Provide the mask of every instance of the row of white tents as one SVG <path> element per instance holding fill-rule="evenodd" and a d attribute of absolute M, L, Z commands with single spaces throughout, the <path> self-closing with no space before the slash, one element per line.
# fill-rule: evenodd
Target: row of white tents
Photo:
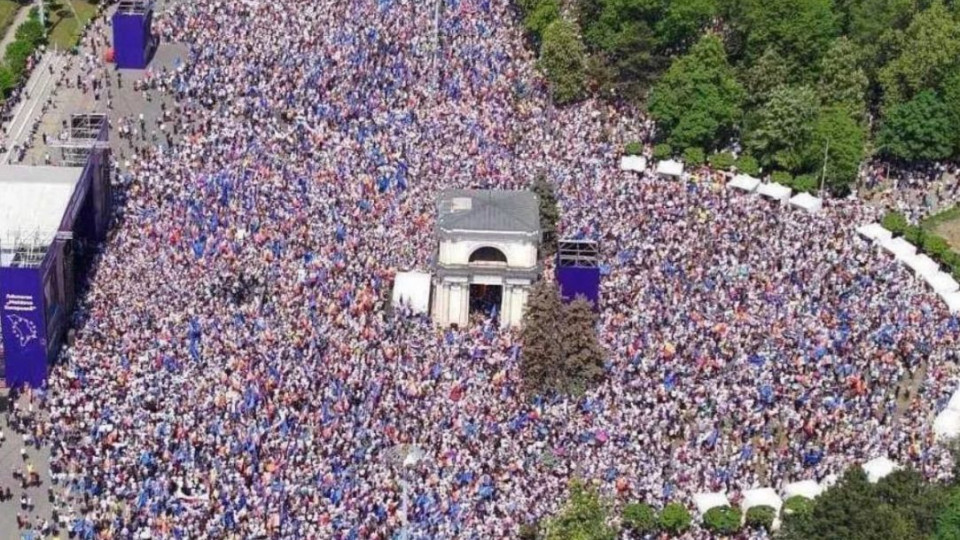
<path fill-rule="evenodd" d="M 792 206 L 803 209 L 811 213 L 816 213 L 822 209 L 823 203 L 822 199 L 804 192 L 794 195 L 791 188 L 775 182 L 763 182 L 759 179 L 745 174 L 738 174 L 728 183 L 729 187 L 750 193 L 754 192 L 769 199 L 786 203 Z"/>
<path fill-rule="evenodd" d="M 676 160 L 662 160 L 657 162 L 655 170 L 656 174 L 664 177 L 681 178 L 684 172 L 684 164 Z M 648 164 L 646 157 L 633 155 L 631 156 L 622 156 L 620 162 L 620 171 L 645 172 Z"/>
<path fill-rule="evenodd" d="M 894 238 L 892 233 L 876 222 L 858 227 L 857 232 L 862 236 L 872 241 L 891 254 L 914 273 L 919 279 L 923 279 L 927 284 L 945 303 L 950 313 L 960 313 L 960 285 L 951 275 L 941 271 L 938 263 L 925 254 L 918 253 L 916 248 L 903 238 Z M 946 408 L 938 414 L 934 421 L 933 431 L 938 439 L 948 439 L 960 436 L 960 389 L 958 389 L 950 399 Z"/>
<path fill-rule="evenodd" d="M 783 487 L 782 496 L 773 488 L 757 488 L 744 491 L 740 506 L 744 520 L 748 510 L 753 507 L 760 506 L 768 506 L 774 509 L 777 517 L 774 523 L 774 529 L 779 528 L 780 521 L 779 517 L 783 506 L 783 502 L 795 496 L 800 496 L 813 500 L 838 481 L 837 475 L 830 475 L 820 482 L 810 479 L 787 484 Z M 861 466 L 870 482 L 875 483 L 900 468 L 898 464 L 883 455 L 867 462 Z M 724 492 L 694 494 L 693 499 L 698 512 L 702 515 L 713 508 L 731 506 L 728 497 Z"/>

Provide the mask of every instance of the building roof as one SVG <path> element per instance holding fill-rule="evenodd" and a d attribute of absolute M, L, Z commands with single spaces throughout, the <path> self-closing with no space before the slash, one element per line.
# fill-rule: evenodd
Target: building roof
<path fill-rule="evenodd" d="M 438 227 L 444 231 L 480 231 L 513 232 L 529 234 L 540 234 L 539 199 L 532 191 L 486 190 L 447 190 L 441 193 L 438 203 Z"/>
<path fill-rule="evenodd" d="M 35 247 L 44 247 L 51 244 L 58 230 L 84 168 L 76 167 L 26 166 L 18 165 L 0 165 L 0 251 L 12 251 L 18 243 L 27 243 Z"/>

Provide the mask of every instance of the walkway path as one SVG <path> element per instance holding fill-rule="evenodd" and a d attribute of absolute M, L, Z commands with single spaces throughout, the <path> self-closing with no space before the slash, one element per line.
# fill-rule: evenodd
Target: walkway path
<path fill-rule="evenodd" d="M 23 5 L 17 12 L 13 21 L 7 32 L 0 41 L 0 54 L 3 54 L 9 44 L 15 39 L 16 29 L 26 21 L 33 5 Z"/>
<path fill-rule="evenodd" d="M 29 141 L 33 124 L 40 118 L 44 111 L 44 105 L 50 97 L 58 79 L 68 60 L 66 55 L 48 50 L 44 55 L 39 64 L 33 71 L 27 83 L 24 98 L 14 110 L 13 119 L 7 128 L 5 135 L 7 151 L 4 155 L 0 163 L 9 163 L 12 155 L 14 146 Z"/>

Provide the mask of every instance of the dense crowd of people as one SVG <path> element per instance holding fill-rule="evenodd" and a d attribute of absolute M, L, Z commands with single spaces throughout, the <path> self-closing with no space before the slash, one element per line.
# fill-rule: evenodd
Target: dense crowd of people
<path fill-rule="evenodd" d="M 160 74 L 152 85 L 177 99 L 169 120 L 181 139 L 171 147 L 141 140 L 119 185 L 124 201 L 76 318 L 76 338 L 37 399 L 49 418 L 31 424 L 37 439 L 52 446 L 51 476 L 64 495 L 63 521 L 80 538 L 234 538 L 391 538 L 406 523 L 413 538 L 513 538 L 519 527 L 557 511 L 574 476 L 594 481 L 618 505 L 638 499 L 658 506 L 703 491 L 726 491 L 734 501 L 742 490 L 837 474 L 849 466 L 884 454 L 933 478 L 950 475 L 951 458 L 932 438 L 931 419 L 960 381 L 955 350 L 960 326 L 938 299 L 895 261 L 856 236 L 855 226 L 878 218 L 876 211 L 853 200 L 831 201 L 816 216 L 725 189 L 723 177 L 701 169 L 684 182 L 617 170 L 623 144 L 650 137 L 654 127 L 631 109 L 593 101 L 553 110 L 507 1 L 443 0 L 439 44 L 433 40 L 435 5 L 407 0 L 279 2 L 184 2 L 157 21 L 163 40 L 189 43 L 192 55 L 185 68 Z M 487 320 L 459 330 L 435 328 L 427 319 L 384 309 L 395 272 L 431 266 L 436 195 L 445 188 L 525 188 L 539 174 L 558 190 L 562 234 L 599 240 L 605 263 L 598 333 L 607 353 L 605 381 L 579 398 L 522 395 L 518 335 Z M 403 461 L 415 446 L 420 459 Z"/>

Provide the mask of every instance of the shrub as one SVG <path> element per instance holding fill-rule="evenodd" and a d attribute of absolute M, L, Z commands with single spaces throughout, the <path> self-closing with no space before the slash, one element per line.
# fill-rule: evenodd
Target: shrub
<path fill-rule="evenodd" d="M 518 536 L 519 540 L 537 540 L 539 536 L 539 529 L 536 523 L 525 523 L 520 526 Z"/>
<path fill-rule="evenodd" d="M 713 507 L 704 514 L 704 524 L 707 529 L 718 534 L 727 535 L 734 534 L 740 529 L 741 519 L 741 512 L 738 508 L 734 508 L 729 506 Z"/>
<path fill-rule="evenodd" d="M 673 154 L 673 149 L 671 145 L 667 143 L 662 143 L 654 146 L 653 153 L 653 158 L 657 160 L 661 160 L 670 158 Z"/>
<path fill-rule="evenodd" d="M 631 156 L 638 155 L 642 154 L 643 149 L 643 145 L 639 142 L 631 142 L 627 144 L 626 143 L 624 153 Z"/>
<path fill-rule="evenodd" d="M 17 80 L 13 72 L 6 66 L 0 65 L 0 92 L 6 95 L 16 86 Z"/>
<path fill-rule="evenodd" d="M 688 166 L 695 167 L 701 166 L 705 163 L 706 159 L 704 151 L 698 147 L 689 147 L 683 151 L 683 160 Z"/>
<path fill-rule="evenodd" d="M 792 186 L 794 181 L 792 175 L 785 171 L 774 171 L 771 175 L 771 181 L 787 186 Z"/>
<path fill-rule="evenodd" d="M 919 226 L 908 225 L 903 232 L 903 236 L 905 240 L 906 240 L 915 246 L 919 246 L 922 245 L 925 234 L 923 230 Z"/>
<path fill-rule="evenodd" d="M 746 525 L 751 528 L 761 528 L 767 531 L 771 531 L 776 515 L 776 510 L 772 507 L 764 505 L 751 507 L 747 510 L 745 520 Z"/>
<path fill-rule="evenodd" d="M 734 167 L 736 160 L 732 154 L 728 152 L 712 153 L 708 158 L 708 162 L 713 169 L 720 170 L 728 170 Z"/>
<path fill-rule="evenodd" d="M 653 508 L 646 504 L 638 503 L 632 503 L 626 505 L 623 510 L 622 521 L 624 526 L 631 531 L 637 534 L 646 534 L 654 532 L 657 526 L 657 518 Z"/>
<path fill-rule="evenodd" d="M 35 46 L 40 44 L 44 41 L 43 26 L 37 19 L 30 19 L 23 23 L 16 29 L 15 36 L 17 40 L 21 40 L 32 44 Z"/>
<path fill-rule="evenodd" d="M 901 214 L 897 212 L 889 212 L 882 218 L 882 223 L 883 227 L 892 232 L 896 236 L 902 235 L 908 226 L 908 223 L 905 217 Z"/>
<path fill-rule="evenodd" d="M 785 516 L 798 515 L 807 515 L 813 510 L 813 501 L 798 494 L 787 499 L 784 503 L 783 508 L 783 512 Z"/>
<path fill-rule="evenodd" d="M 922 245 L 923 251 L 936 260 L 943 261 L 945 254 L 950 252 L 950 246 L 945 239 L 937 235 L 930 233 L 928 233 L 924 236 Z"/>
<path fill-rule="evenodd" d="M 22 74 L 26 66 L 27 61 L 30 55 L 34 52 L 35 48 L 31 43 L 21 40 L 15 40 L 8 45 L 5 54 L 5 59 L 12 72 L 18 77 Z"/>
<path fill-rule="evenodd" d="M 792 187 L 797 191 L 811 193 L 817 191 L 819 186 L 817 178 L 812 175 L 800 175 L 794 178 Z"/>
<path fill-rule="evenodd" d="M 673 534 L 678 534 L 687 530 L 690 526 L 692 519 L 687 509 L 680 503 L 673 502 L 666 505 L 660 515 L 659 520 L 660 528 Z"/>
<path fill-rule="evenodd" d="M 736 161 L 737 170 L 742 173 L 753 176 L 757 176 L 761 170 L 756 159 L 749 155 L 741 155 Z"/>
<path fill-rule="evenodd" d="M 546 26 L 543 30 L 538 64 L 545 74 L 549 84 L 551 94 L 556 104 L 566 104 L 583 98 L 586 90 L 586 50 L 575 24 L 562 18 L 558 18 Z"/>

